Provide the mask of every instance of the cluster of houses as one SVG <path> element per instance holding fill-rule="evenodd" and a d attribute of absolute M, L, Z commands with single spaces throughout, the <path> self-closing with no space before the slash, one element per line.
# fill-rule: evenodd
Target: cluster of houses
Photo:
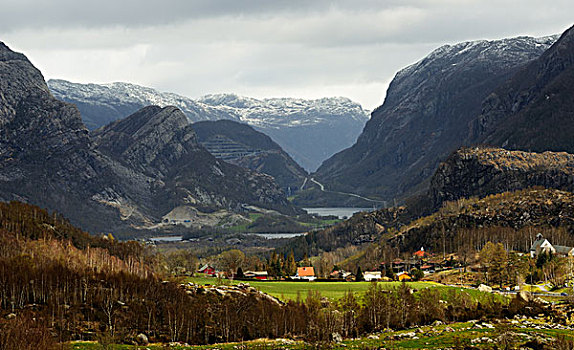
<path fill-rule="evenodd" d="M 422 248 L 410 257 L 405 259 L 395 259 L 381 263 L 379 270 L 362 272 L 364 281 L 389 281 L 392 279 L 386 276 L 393 276 L 395 280 L 402 281 L 409 281 L 416 278 L 410 274 L 416 269 L 421 271 L 426 275 L 453 267 L 442 258 L 430 255 Z M 554 255 L 568 257 L 574 257 L 574 247 L 554 245 L 544 238 L 542 234 L 538 234 L 530 249 L 530 255 L 533 259 L 542 253 L 550 253 Z M 300 280 L 315 281 L 317 277 L 313 266 L 306 266 L 304 267 L 298 267 L 295 275 L 290 277 L 291 280 Z M 341 270 L 335 270 L 327 278 L 340 281 L 356 281 L 356 276 L 352 272 Z M 226 277 L 224 273 L 216 270 L 213 266 L 205 263 L 197 272 L 206 276 L 221 277 Z M 243 278 L 261 280 L 268 280 L 269 276 L 267 271 L 247 271 L 243 273 Z"/>
<path fill-rule="evenodd" d="M 406 260 L 398 259 L 388 262 L 382 262 L 379 270 L 362 272 L 364 281 L 387 281 L 391 280 L 388 276 L 386 269 L 390 268 L 398 281 L 411 281 L 413 278 L 409 272 L 416 268 L 427 274 L 435 272 L 435 270 L 440 268 L 437 263 L 429 261 L 430 255 L 426 251 L 422 247 L 419 251 L 415 252 L 411 258 Z M 317 279 L 315 272 L 314 267 L 310 266 L 298 267 L 295 275 L 289 278 L 293 280 L 302 280 L 313 281 Z M 331 279 L 349 281 L 355 281 L 356 277 L 354 273 L 342 270 L 334 270 L 328 277 Z M 243 278 L 262 280 L 268 280 L 269 276 L 267 271 L 247 271 L 243 273 Z M 209 264 L 204 264 L 197 272 L 206 276 L 225 277 L 222 273 L 218 271 Z"/>

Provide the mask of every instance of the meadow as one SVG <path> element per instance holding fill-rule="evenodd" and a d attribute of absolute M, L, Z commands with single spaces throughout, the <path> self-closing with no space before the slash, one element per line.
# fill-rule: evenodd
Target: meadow
<path fill-rule="evenodd" d="M 305 281 L 301 282 L 287 281 L 238 281 L 224 280 L 208 277 L 191 277 L 185 281 L 200 285 L 232 284 L 246 283 L 262 292 L 266 293 L 284 301 L 295 300 L 298 298 L 305 299 L 309 292 L 318 292 L 321 296 L 332 300 L 336 300 L 344 296 L 347 292 L 351 291 L 359 298 L 365 293 L 373 282 L 309 282 Z M 416 291 L 428 288 L 438 288 L 445 300 L 449 298 L 451 293 L 466 292 L 473 300 L 480 301 L 486 298 L 494 297 L 501 301 L 507 299 L 499 294 L 483 293 L 475 289 L 464 288 L 448 286 L 433 282 L 405 282 L 407 286 Z M 397 289 L 403 282 L 376 282 L 380 287 L 386 290 Z"/>

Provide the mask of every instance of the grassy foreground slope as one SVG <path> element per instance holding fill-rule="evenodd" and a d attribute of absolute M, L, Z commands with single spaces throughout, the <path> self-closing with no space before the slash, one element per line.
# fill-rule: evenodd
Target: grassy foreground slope
<path fill-rule="evenodd" d="M 520 321 L 514 320 L 497 323 L 473 322 L 462 322 L 446 325 L 436 325 L 398 331 L 390 331 L 352 340 L 346 340 L 341 343 L 309 343 L 284 339 L 273 340 L 263 339 L 247 342 L 219 344 L 204 346 L 192 346 L 174 345 L 171 349 L 218 349 L 222 350 L 249 349 L 285 349 L 294 350 L 316 348 L 343 349 L 448 349 L 489 349 L 506 348 L 553 349 L 572 349 L 574 345 L 574 334 L 571 327 L 557 325 L 540 320 L 529 319 Z M 73 350 L 89 350 L 102 348 L 97 344 L 84 342 L 72 343 Z M 151 350 L 167 349 L 165 345 L 152 345 L 145 347 Z M 135 346 L 116 346 L 114 349 L 137 349 Z"/>

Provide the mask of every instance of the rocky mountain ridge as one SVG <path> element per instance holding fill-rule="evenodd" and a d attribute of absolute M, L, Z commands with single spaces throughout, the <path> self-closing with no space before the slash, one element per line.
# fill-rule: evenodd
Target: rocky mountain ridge
<path fill-rule="evenodd" d="M 95 84 L 82 84 L 59 80 L 50 80 L 48 84 L 55 97 L 76 104 L 80 110 L 87 126 L 92 130 L 115 120 L 123 118 L 139 109 L 149 105 L 157 105 L 163 107 L 170 105 L 180 108 L 192 122 L 211 120 L 229 119 L 245 123 L 268 135 L 286 151 L 293 158 L 306 169 L 314 170 L 328 157 L 350 145 L 355 141 L 369 117 L 368 113 L 358 104 L 346 98 L 340 97 L 311 100 L 288 98 L 279 98 L 257 99 L 228 94 L 207 95 L 196 100 L 175 94 L 162 92 L 149 88 L 127 83 Z"/>
<path fill-rule="evenodd" d="M 3 78 L 0 82 L 0 119 L 2 131 L 0 138 L 0 200 L 19 200 L 61 212 L 74 223 L 92 232 L 110 231 L 119 232 L 136 228 L 148 228 L 157 224 L 165 213 L 177 206 L 186 205 L 201 209 L 241 210 L 246 206 L 293 212 L 294 208 L 288 204 L 282 191 L 269 176 L 261 175 L 218 161 L 199 145 L 186 117 L 176 108 L 149 107 L 123 123 L 117 123 L 99 132 L 94 141 L 84 125 L 78 110 L 74 105 L 60 101 L 52 96 L 41 74 L 24 55 L 11 51 L 5 44 L 0 44 L 0 72 Z"/>
<path fill-rule="evenodd" d="M 435 169 L 450 153 L 468 142 L 469 125 L 481 112 L 483 100 L 495 89 L 511 77 L 526 64 L 537 58 L 554 43 L 556 37 L 533 38 L 527 37 L 489 41 L 475 41 L 443 46 L 420 61 L 398 72 L 389 87 L 384 104 L 374 111 L 363 132 L 353 146 L 326 160 L 316 173 L 316 177 L 330 190 L 355 193 L 386 200 L 403 199 L 414 193 L 424 192 Z"/>
<path fill-rule="evenodd" d="M 209 211 L 220 209 L 239 212 L 243 206 L 252 205 L 273 209 L 284 210 L 289 207 L 284 194 L 270 176 L 253 172 L 216 159 L 205 149 L 200 144 L 193 128 L 182 111 L 174 107 L 148 106 L 128 117 L 105 126 L 93 132 L 94 141 L 99 151 L 117 161 L 152 178 L 152 190 L 158 212 L 166 213 L 180 206 L 188 206 Z"/>

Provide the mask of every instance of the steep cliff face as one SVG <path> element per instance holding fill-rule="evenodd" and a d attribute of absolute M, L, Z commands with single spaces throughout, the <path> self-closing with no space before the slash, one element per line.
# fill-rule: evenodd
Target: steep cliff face
<path fill-rule="evenodd" d="M 497 89 L 484 101 L 481 114 L 473 124 L 473 132 L 471 136 L 471 142 L 478 143 L 484 143 L 511 149 L 531 150 L 540 152 L 545 150 L 574 152 L 574 120 L 571 115 L 574 108 L 574 101 L 571 97 L 574 93 L 574 27 L 566 31 L 554 45 L 538 58 L 523 68 L 507 82 Z"/>
<path fill-rule="evenodd" d="M 178 206 L 186 205 L 209 210 L 219 209 L 240 210 L 243 206 L 252 205 L 293 213 L 293 208 L 288 204 L 284 194 L 270 176 L 253 172 L 218 160 L 199 144 L 192 126 L 182 111 L 174 107 L 165 107 L 149 106 L 124 119 L 115 122 L 93 132 L 94 141 L 100 151 L 116 161 L 153 179 L 152 191 L 157 211 L 163 214 Z"/>
<path fill-rule="evenodd" d="M 202 152 L 201 147 L 198 143 L 187 119 L 181 111 L 174 107 L 167 107 L 149 106 L 138 111 L 125 119 L 115 122 L 93 132 L 92 136 L 99 150 L 130 167 L 154 177 L 164 178 L 184 155 L 195 152 Z"/>
<path fill-rule="evenodd" d="M 259 172 L 273 176 L 276 181 L 284 190 L 288 194 L 296 192 L 302 184 L 307 176 L 307 172 L 300 166 L 276 143 L 269 137 L 262 133 L 255 130 L 248 125 L 227 120 L 211 121 L 199 122 L 192 124 L 200 143 L 217 158 L 222 159 L 233 164 Z"/>
<path fill-rule="evenodd" d="M 554 152 L 534 153 L 493 148 L 463 148 L 453 153 L 445 162 L 441 163 L 431 181 L 429 192 L 434 207 L 438 208 L 443 202 L 476 196 L 480 198 L 493 194 L 539 186 L 572 191 L 574 187 L 574 155 L 562 152 Z"/>
<path fill-rule="evenodd" d="M 317 172 L 317 177 L 328 189 L 356 193 L 388 200 L 404 197 L 413 193 L 424 191 L 439 162 L 444 159 L 454 150 L 465 144 L 468 134 L 469 123 L 480 114 L 482 101 L 498 86 L 513 75 L 520 67 L 538 57 L 555 41 L 555 37 L 541 38 L 518 37 L 518 38 L 493 41 L 477 41 L 444 46 L 436 50 L 422 60 L 398 72 L 389 87 L 384 104 L 375 110 L 355 145 L 337 154 L 323 163 Z"/>
<path fill-rule="evenodd" d="M 0 138 L 0 198 L 4 200 L 21 200 L 62 212 L 74 222 L 89 230 L 98 230 L 104 227 L 97 217 L 106 217 L 106 226 L 140 223 L 148 219 L 147 214 L 136 210 L 130 218 L 122 218 L 122 208 L 132 207 L 135 202 L 147 202 L 147 183 L 145 178 L 111 161 L 95 150 L 75 106 L 56 100 L 50 93 L 41 74 L 24 55 L 12 51 L 0 42 L 0 120 L 2 127 Z"/>

